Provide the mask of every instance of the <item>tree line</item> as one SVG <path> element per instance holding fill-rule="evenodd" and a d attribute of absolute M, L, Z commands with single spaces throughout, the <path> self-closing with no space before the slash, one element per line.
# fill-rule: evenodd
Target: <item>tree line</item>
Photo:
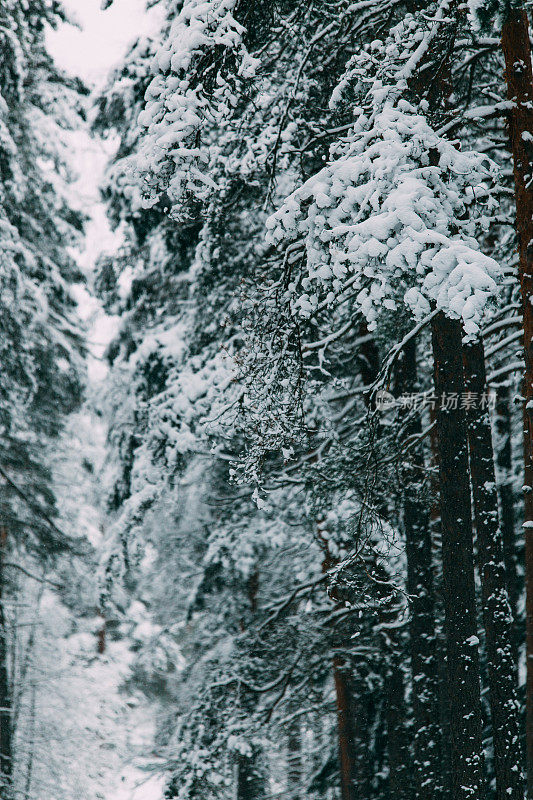
<path fill-rule="evenodd" d="M 94 101 L 90 116 L 94 134 L 118 142 L 101 191 L 111 221 L 122 234 L 119 249 L 100 258 L 92 289 L 119 327 L 106 355 L 110 373 L 97 407 L 108 427 L 107 465 L 102 477 L 107 523 L 95 604 L 102 623 L 94 646 L 101 658 L 140 605 L 152 621 L 137 639 L 129 683 L 144 692 L 158 712 L 155 748 L 168 799 L 322 800 L 507 799 L 533 797 L 533 353 L 533 189 L 533 81 L 528 3 L 388 0 L 158 0 L 164 21 L 157 36 L 140 36 Z M 89 103 L 84 87 L 59 72 L 44 49 L 44 29 L 63 19 L 57 2 L 13 2 L 0 9 L 3 58 L 0 75 L 1 371 L 0 759 L 3 797 L 31 796 L 31 760 L 16 710 L 32 637 L 20 634 L 12 609 L 36 576 L 50 584 L 77 558 L 92 566 L 94 555 L 60 524 L 51 467 L 68 415 L 82 403 L 85 350 L 71 287 L 83 281 L 68 250 L 84 226 L 69 200 L 65 131 L 83 126 Z M 56 589 L 81 614 L 71 589 Z"/>
<path fill-rule="evenodd" d="M 159 745 L 167 761 L 169 798 L 343 798 L 522 798 L 533 793 L 531 507 L 531 315 L 533 86 L 528 9 L 520 3 L 299 2 L 198 2 L 165 3 L 166 20 L 159 38 L 138 40 L 99 98 L 96 131 L 121 135 L 104 190 L 111 218 L 126 231 L 122 252 L 102 260 L 96 288 L 109 311 L 121 317 L 121 329 L 110 349 L 110 451 L 116 473 L 110 495 L 109 614 L 120 613 L 111 586 L 116 577 L 144 602 L 185 656 L 185 667 L 169 661 L 162 672 L 139 665 L 139 682 L 152 685 L 162 709 Z"/>

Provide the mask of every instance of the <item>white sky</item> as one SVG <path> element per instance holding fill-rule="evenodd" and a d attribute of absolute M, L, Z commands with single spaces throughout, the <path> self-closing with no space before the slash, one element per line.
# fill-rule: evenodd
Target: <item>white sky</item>
<path fill-rule="evenodd" d="M 48 46 L 59 65 L 71 73 L 78 75 L 90 83 L 102 84 L 108 72 L 122 57 L 129 43 L 140 35 L 151 33 L 157 24 L 158 12 L 154 9 L 147 13 L 145 9 L 145 0 L 115 0 L 112 6 L 106 11 L 101 11 L 101 0 L 63 0 L 63 4 L 67 9 L 79 22 L 81 29 L 65 24 L 57 31 L 50 31 L 48 35 Z"/>
<path fill-rule="evenodd" d="M 48 30 L 47 43 L 49 51 L 61 68 L 80 77 L 89 85 L 97 89 L 103 86 L 110 71 L 124 56 L 129 44 L 139 36 L 149 34 L 158 28 L 162 10 L 145 12 L 145 0 L 116 0 L 108 10 L 101 11 L 101 0 L 63 0 L 64 5 L 81 26 L 63 25 L 56 31 Z M 104 142 L 91 136 L 86 128 L 69 135 L 73 156 L 72 162 L 78 173 L 78 179 L 72 187 L 72 203 L 89 215 L 83 246 L 74 254 L 90 285 L 98 257 L 103 251 L 115 252 L 121 240 L 120 232 L 111 231 L 99 193 L 99 187 L 103 184 L 105 167 L 117 142 L 110 141 Z M 88 365 L 90 383 L 97 384 L 105 377 L 107 370 L 102 358 L 105 348 L 116 332 L 119 320 L 105 315 L 98 300 L 90 294 L 86 286 L 81 285 L 71 288 L 78 303 L 80 314 L 88 328 L 88 343 L 90 355 Z"/>

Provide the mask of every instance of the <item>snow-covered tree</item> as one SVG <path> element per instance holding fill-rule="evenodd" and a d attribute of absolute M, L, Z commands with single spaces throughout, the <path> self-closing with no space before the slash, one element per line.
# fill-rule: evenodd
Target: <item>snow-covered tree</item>
<path fill-rule="evenodd" d="M 17 622 L 6 606 L 16 598 L 18 583 L 26 558 L 34 558 L 46 574 L 54 557 L 71 546 L 75 537 L 66 537 L 59 527 L 51 473 L 50 447 L 61 431 L 65 416 L 79 404 L 83 381 L 83 346 L 71 285 L 81 279 L 69 249 L 79 236 L 83 221 L 81 215 L 70 208 L 68 194 L 69 168 L 64 130 L 80 125 L 83 114 L 83 87 L 58 71 L 44 47 L 44 25 L 54 25 L 64 17 L 57 3 L 35 2 L 6 2 L 0 11 L 0 36 L 4 56 L 0 76 L 0 242 L 1 324 L 0 378 L 1 414 L 0 428 L 2 561 L 1 676 L 0 764 L 4 797 L 12 797 L 14 780 L 21 781 L 24 759 L 14 748 L 19 673 L 16 658 Z"/>
<path fill-rule="evenodd" d="M 312 746 L 335 739 L 341 769 L 328 757 L 302 791 L 324 795 L 337 784 L 343 797 L 481 797 L 494 778 L 498 797 L 522 797 L 515 685 L 517 638 L 512 636 L 505 581 L 513 573 L 517 545 L 505 525 L 503 566 L 489 416 L 467 414 L 467 393 L 488 397 L 483 367 L 486 359 L 490 381 L 517 368 L 501 363 L 512 350 L 516 287 L 511 283 L 512 236 L 505 232 L 511 200 L 506 168 L 503 83 L 493 77 L 500 64 L 497 42 L 475 24 L 476 11 L 451 2 L 433 3 L 418 13 L 400 3 L 261 3 L 189 0 L 165 3 L 166 21 L 158 38 L 137 42 L 99 101 L 98 127 L 122 137 L 104 189 L 111 217 L 124 233 L 122 252 L 102 260 L 97 291 L 122 324 L 108 354 L 111 370 L 106 401 L 110 427 L 110 529 L 104 554 L 104 593 L 111 614 L 127 615 L 133 597 L 149 607 L 158 635 L 139 651 L 136 678 L 169 697 L 171 711 L 159 727 L 170 796 L 261 798 L 268 789 L 298 795 L 297 783 L 311 777 Z M 501 490 L 513 467 L 506 456 L 499 479 L 502 517 L 513 517 L 513 497 Z M 294 771 L 271 761 L 285 742 Z M 479 593 L 474 579 L 473 522 L 478 538 Z M 425 392 L 427 402 L 414 410 L 401 400 Z M 397 396 L 390 411 L 381 409 L 384 389 Z M 175 671 L 174 647 L 185 653 L 185 666 Z M 520 424 L 505 401 L 510 430 Z M 489 690 L 491 720 L 485 713 L 485 685 Z M 319 731 L 314 714 L 329 710 Z M 480 638 L 477 593 L 485 632 Z"/>

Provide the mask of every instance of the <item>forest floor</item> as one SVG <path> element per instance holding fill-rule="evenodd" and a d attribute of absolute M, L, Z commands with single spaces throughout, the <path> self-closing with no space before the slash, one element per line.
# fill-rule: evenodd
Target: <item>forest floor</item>
<path fill-rule="evenodd" d="M 38 724 L 35 739 L 37 745 L 33 774 L 33 800 L 50 800 L 49 788 L 53 786 L 60 796 L 69 796 L 81 800 L 159 800 L 162 795 L 162 781 L 149 770 L 157 761 L 153 751 L 155 720 L 154 706 L 140 693 L 131 693 L 126 688 L 133 652 L 127 636 L 115 641 L 108 641 L 103 656 L 96 653 L 98 619 L 76 620 L 52 592 L 44 594 L 41 603 L 41 627 L 36 652 L 36 660 L 47 679 L 37 691 L 36 706 Z"/>

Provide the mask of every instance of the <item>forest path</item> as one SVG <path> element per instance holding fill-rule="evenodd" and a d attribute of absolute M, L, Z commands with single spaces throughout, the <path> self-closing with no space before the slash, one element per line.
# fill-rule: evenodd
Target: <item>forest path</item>
<path fill-rule="evenodd" d="M 131 693 L 125 686 L 134 654 L 131 647 L 132 641 L 126 634 L 116 641 L 108 641 L 104 655 L 97 655 L 97 633 L 100 622 L 97 617 L 81 620 L 76 618 L 52 592 L 44 592 L 40 609 L 41 620 L 34 658 L 47 680 L 37 684 L 36 704 L 35 755 L 31 795 L 36 800 L 47 800 L 74 797 L 78 800 L 160 800 L 163 789 L 160 779 L 150 771 L 150 765 L 157 763 L 153 748 L 155 721 L 155 707 L 140 693 Z"/>

